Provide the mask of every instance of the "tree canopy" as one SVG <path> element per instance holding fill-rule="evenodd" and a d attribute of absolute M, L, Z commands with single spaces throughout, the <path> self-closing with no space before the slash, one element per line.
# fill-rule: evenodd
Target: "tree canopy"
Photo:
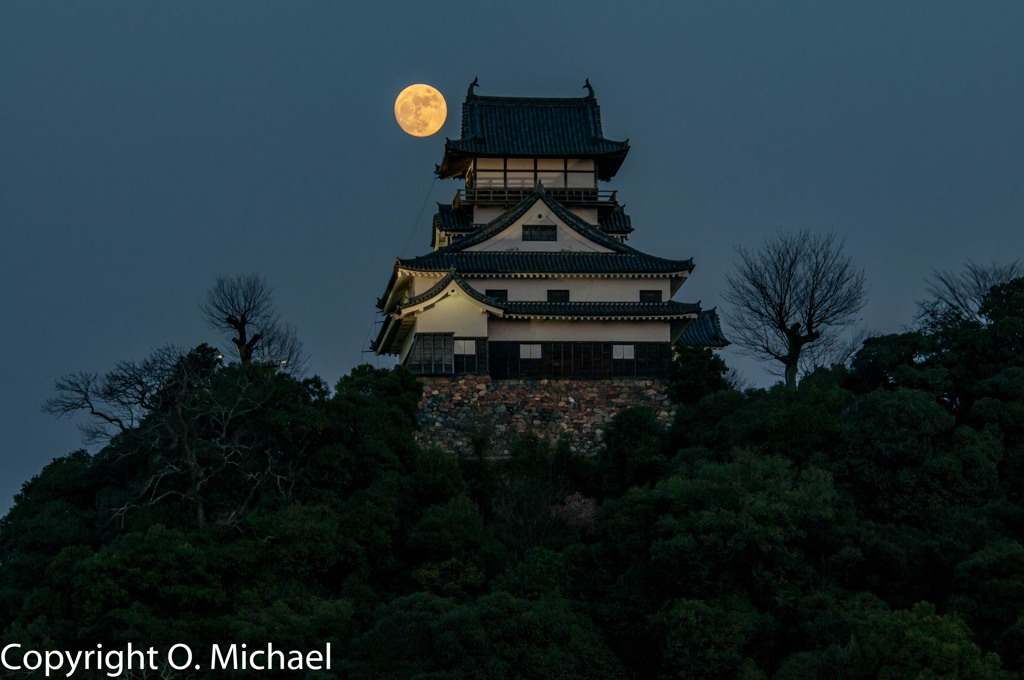
<path fill-rule="evenodd" d="M 37 649 L 91 649 L 134 642 L 157 647 L 233 642 L 311 650 L 332 642 L 332 668 L 308 678 L 666 679 L 671 678 L 946 678 L 1013 679 L 1024 673 L 1024 278 L 991 288 L 976 319 L 952 318 L 920 330 L 870 339 L 848 367 L 818 368 L 794 386 L 740 392 L 720 382 L 723 366 L 702 353 L 680 359 L 696 373 L 677 376 L 670 388 L 682 395 L 669 428 L 641 407 L 625 410 L 609 425 L 604 451 L 594 459 L 577 456 L 566 445 L 524 436 L 508 458 L 460 457 L 413 440 L 421 384 L 407 371 L 358 367 L 334 385 L 219 359 L 204 345 L 176 355 L 157 373 L 133 412 L 94 455 L 79 450 L 55 460 L 25 485 L 0 526 L 0 630 L 4 640 Z M 175 677 L 223 677 L 202 668 Z"/>

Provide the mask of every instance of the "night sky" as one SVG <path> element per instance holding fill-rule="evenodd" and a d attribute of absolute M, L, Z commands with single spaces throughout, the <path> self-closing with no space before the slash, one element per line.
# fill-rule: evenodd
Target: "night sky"
<path fill-rule="evenodd" d="M 198 305 L 217 276 L 259 272 L 274 287 L 281 316 L 298 328 L 316 372 L 330 383 L 370 356 L 376 297 L 383 291 L 396 256 L 428 252 L 434 201 L 449 202 L 460 183 L 433 179 L 446 137 L 459 138 L 459 116 L 467 85 L 479 76 L 481 95 L 577 97 L 588 76 L 601 106 L 605 137 L 630 140 L 632 151 L 612 184 L 637 228 L 629 245 L 668 258 L 694 257 L 696 269 L 675 299 L 717 306 L 738 244 L 755 246 L 781 229 L 831 231 L 845 236 L 847 250 L 865 270 L 870 287 L 862 324 L 875 332 L 897 332 L 910 322 L 933 269 L 958 270 L 966 260 L 1006 263 L 1024 255 L 1024 2 L 767 3 L 759 2 L 644 3 L 560 2 L 530 3 L 3 2 L 0 6 L 0 354 L 6 367 L 0 391 L 0 513 L 20 486 L 50 460 L 82 446 L 76 424 L 40 412 L 58 377 L 73 370 L 104 372 L 120 359 L 141 359 L 159 346 L 219 342 L 200 317 Z M 439 134 L 419 140 L 403 133 L 393 119 L 394 97 L 415 81 L 438 87 L 448 101 L 449 119 Z M 723 356 L 758 385 L 771 382 L 754 364 L 729 350 Z"/>

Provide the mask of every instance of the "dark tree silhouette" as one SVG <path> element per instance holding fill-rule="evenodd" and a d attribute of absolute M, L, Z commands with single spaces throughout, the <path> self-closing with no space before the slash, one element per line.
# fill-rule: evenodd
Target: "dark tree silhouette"
<path fill-rule="evenodd" d="M 199 306 L 211 327 L 227 334 L 240 363 L 245 367 L 254 362 L 275 365 L 294 375 L 301 375 L 304 371 L 308 360 L 301 343 L 292 327 L 280 321 L 274 306 L 272 291 L 262 277 L 253 274 L 233 277 L 219 277 L 213 287 L 208 291 L 207 301 Z"/>
<path fill-rule="evenodd" d="M 63 375 L 55 384 L 57 395 L 47 400 L 42 407 L 44 411 L 58 417 L 69 416 L 80 411 L 86 411 L 90 417 L 80 428 L 87 443 L 105 442 L 115 435 L 136 426 L 154 406 L 159 390 L 168 379 L 175 367 L 185 355 L 181 350 L 172 346 L 166 346 L 155 351 L 152 355 L 141 361 L 127 360 L 118 362 L 112 370 L 101 376 L 95 373 L 80 372 Z"/>
<path fill-rule="evenodd" d="M 752 355 L 779 362 L 787 385 L 795 386 L 801 363 L 805 365 L 808 346 L 813 344 L 816 363 L 840 363 L 850 354 L 842 337 L 843 329 L 853 323 L 856 314 L 866 302 L 864 274 L 843 251 L 843 242 L 833 234 L 815 235 L 805 230 L 794 234 L 780 233 L 757 250 L 749 250 L 741 246 L 735 248 L 740 256 L 737 272 L 727 278 L 728 288 L 724 298 L 733 305 L 730 320 L 736 344 Z"/>
<path fill-rule="evenodd" d="M 918 320 L 926 326 L 931 326 L 944 320 L 962 320 L 984 322 L 982 309 L 985 298 L 994 286 L 1004 284 L 1024 276 L 1024 264 L 1017 260 L 1005 265 L 980 265 L 968 260 L 961 272 L 935 271 L 928 286 L 929 299 L 919 303 Z"/>

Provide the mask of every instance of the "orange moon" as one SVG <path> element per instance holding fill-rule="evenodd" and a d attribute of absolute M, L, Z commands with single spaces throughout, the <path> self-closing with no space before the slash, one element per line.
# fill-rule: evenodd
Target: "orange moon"
<path fill-rule="evenodd" d="M 405 132 L 413 136 L 422 137 L 430 136 L 438 131 L 445 121 L 447 113 L 446 103 L 440 92 L 431 86 L 423 84 L 414 84 L 404 89 L 398 96 L 395 103 L 395 116 L 398 123 Z"/>

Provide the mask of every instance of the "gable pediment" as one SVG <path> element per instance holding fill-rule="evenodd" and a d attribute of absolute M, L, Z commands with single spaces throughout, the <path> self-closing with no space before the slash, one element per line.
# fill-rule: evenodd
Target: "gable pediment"
<path fill-rule="evenodd" d="M 465 252 L 593 252 L 600 253 L 613 252 L 612 249 L 600 243 L 578 229 L 571 226 L 547 204 L 540 200 L 535 200 L 523 213 L 506 227 L 492 234 L 486 239 L 463 248 Z"/>

